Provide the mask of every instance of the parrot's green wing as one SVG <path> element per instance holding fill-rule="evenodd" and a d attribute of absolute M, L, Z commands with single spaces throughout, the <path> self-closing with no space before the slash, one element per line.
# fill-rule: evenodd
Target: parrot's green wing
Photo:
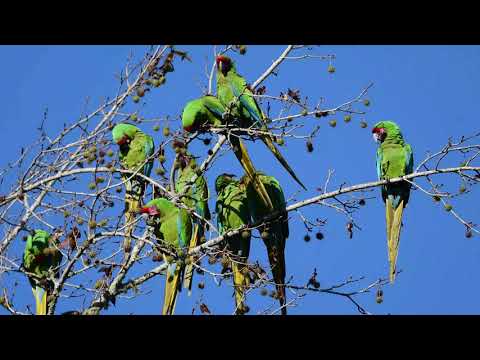
<path fill-rule="evenodd" d="M 231 75 L 227 76 L 227 80 L 229 80 L 229 85 L 231 88 L 233 95 L 238 99 L 245 110 L 244 113 L 246 115 L 251 119 L 249 126 L 259 126 L 263 125 L 264 117 L 254 97 L 252 91 L 248 87 L 245 79 L 237 74 L 233 73 Z"/>
<path fill-rule="evenodd" d="M 139 132 L 131 142 L 130 145 L 129 150 L 125 157 L 123 161 L 123 165 L 128 169 L 132 170 L 136 170 L 142 165 L 143 165 L 147 158 L 153 154 L 154 150 L 154 146 L 153 139 L 149 136 L 143 133 Z M 147 162 L 140 172 L 148 177 L 151 170 L 151 165 Z"/>
<path fill-rule="evenodd" d="M 218 122 L 221 123 L 223 118 L 223 116 L 226 110 L 222 103 L 221 103 L 219 99 L 213 96 L 206 96 L 202 98 L 204 106 L 211 112 L 217 121 L 213 121 L 212 123 Z"/>
<path fill-rule="evenodd" d="M 404 148 L 406 161 L 405 169 L 405 174 L 409 174 L 413 173 L 414 161 L 413 156 L 413 152 L 411 147 L 410 144 L 405 144 Z"/>
<path fill-rule="evenodd" d="M 146 158 L 149 158 L 153 156 L 155 150 L 154 149 L 154 142 L 152 137 L 148 136 L 147 136 L 145 141 L 144 148 Z M 154 162 L 153 157 L 151 160 L 146 163 L 144 169 L 143 174 L 149 177 L 151 174 L 152 169 L 154 164 Z"/>
<path fill-rule="evenodd" d="M 223 114 L 225 109 L 221 103 L 216 97 L 207 95 L 203 97 L 189 101 L 184 107 L 182 115 L 182 127 L 189 132 L 193 132 L 197 130 L 206 123 L 216 126 L 223 124 Z"/>
<path fill-rule="evenodd" d="M 192 234 L 192 228 L 191 217 L 185 209 L 178 209 L 177 228 L 178 233 L 177 238 L 178 247 L 185 248 L 189 246 Z"/>

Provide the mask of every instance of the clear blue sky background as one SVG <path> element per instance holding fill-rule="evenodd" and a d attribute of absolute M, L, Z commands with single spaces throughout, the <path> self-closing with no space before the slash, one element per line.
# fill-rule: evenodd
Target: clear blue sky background
<path fill-rule="evenodd" d="M 315 152 L 306 153 L 304 140 L 288 140 L 283 150 L 299 176 L 309 188 L 308 192 L 301 191 L 295 196 L 299 200 L 314 196 L 316 187 L 323 186 L 328 169 L 336 170 L 329 189 L 334 189 L 344 182 L 353 184 L 376 180 L 375 161 L 376 146 L 371 137 L 370 127 L 381 119 L 391 119 L 399 124 L 407 141 L 413 146 L 416 163 L 425 157 L 426 152 L 440 149 L 451 136 L 469 135 L 479 130 L 476 108 L 480 100 L 480 46 L 323 46 L 316 50 L 316 54 L 335 54 L 336 74 L 327 73 L 328 62 L 313 59 L 287 62 L 280 69 L 278 77 L 270 77 L 265 84 L 270 95 L 277 95 L 288 88 L 299 89 L 314 105 L 321 96 L 325 98 L 327 108 L 355 98 L 370 81 L 375 83 L 368 96 L 372 104 L 368 109 L 360 104 L 356 107 L 369 112 L 364 116 L 354 116 L 351 124 L 345 124 L 339 113 L 337 128 L 328 127 L 328 118 L 304 117 L 305 128 L 299 131 L 306 133 L 320 122 L 320 135 L 314 140 Z M 48 107 L 48 130 L 52 135 L 66 123 L 76 120 L 83 112 L 86 97 L 90 98 L 90 110 L 104 98 L 116 94 L 117 84 L 114 74 L 120 72 L 130 52 L 141 57 L 146 46 L 1 46 L 0 95 L 2 106 L 0 168 L 15 158 L 21 147 L 34 141 L 45 108 Z M 383 287 L 385 298 L 382 304 L 376 304 L 374 292 L 358 296 L 357 300 L 374 314 L 457 314 L 480 313 L 480 294 L 478 282 L 480 251 L 479 237 L 465 238 L 464 227 L 432 200 L 419 191 L 414 191 L 405 214 L 398 263 L 402 272 L 394 285 Z M 385 227 L 384 206 L 377 189 L 368 195 L 374 197 L 354 215 L 362 231 L 356 230 L 352 240 L 348 239 L 345 229 L 345 217 L 331 209 L 318 206 L 301 209 L 305 216 L 329 219 L 322 229 L 325 239 L 304 242 L 305 228 L 294 213 L 291 223 L 291 235 L 287 242 L 287 274 L 298 284 L 305 284 L 316 266 L 322 287 L 342 282 L 349 276 L 365 276 L 364 285 L 386 276 L 388 270 Z M 129 105 L 131 109 L 138 109 L 143 116 L 179 116 L 186 101 L 201 95 L 201 86 L 206 83 L 204 67 L 212 61 L 212 46 L 178 46 L 189 51 L 194 62 L 176 62 L 176 71 L 169 76 L 166 85 L 146 96 L 147 105 Z M 190 298 L 181 293 L 177 307 L 177 314 L 188 314 L 202 294 L 211 311 L 216 314 L 230 314 L 233 310 L 232 288 L 225 286 L 217 287 L 208 276 L 204 291 L 196 289 Z M 150 293 L 133 300 L 120 299 L 105 314 L 133 313 L 157 314 L 161 311 L 164 277 L 158 277 L 143 286 Z M 347 299 L 329 294 L 308 294 L 289 314 L 357 314 L 356 309 Z M 236 55 L 238 71 L 250 81 L 255 80 L 282 51 L 283 46 L 249 46 L 246 56 Z M 300 189 L 261 144 L 250 145 L 254 162 L 263 170 L 279 178 L 288 198 Z M 451 202 L 469 220 L 478 215 L 478 191 L 472 191 L 465 200 Z M 218 174 L 225 171 L 240 174 L 240 168 L 230 154 L 221 158 L 208 178 L 211 185 Z M 15 301 L 20 311 L 34 302 L 26 279 L 21 278 Z M 257 290 L 248 302 L 253 314 L 275 302 L 270 297 L 261 297 Z M 252 239 L 251 258 L 266 263 L 265 249 L 261 240 Z M 460 186 L 460 180 L 453 176 L 442 176 L 442 183 L 454 190 Z M 199 143 L 192 150 L 203 157 L 208 148 Z M 60 301 L 57 312 L 72 310 L 68 302 Z M 158 139 L 162 134 L 153 132 L 151 126 L 143 126 L 144 130 Z M 358 122 L 363 119 L 369 124 L 367 129 L 361 129 Z M 18 251 L 24 244 L 19 237 Z M 458 157 L 450 165 L 459 165 Z M 170 127 L 175 128 L 180 124 L 172 122 Z M 214 197 L 209 205 L 214 209 Z"/>

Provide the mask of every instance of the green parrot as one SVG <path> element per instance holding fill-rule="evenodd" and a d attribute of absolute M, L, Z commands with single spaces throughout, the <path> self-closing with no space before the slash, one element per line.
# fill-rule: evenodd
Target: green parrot
<path fill-rule="evenodd" d="M 264 115 L 254 97 L 244 78 L 237 73 L 235 64 L 231 58 L 221 55 L 216 57 L 217 71 L 217 95 L 221 103 L 227 108 L 231 110 L 232 117 L 240 121 L 240 126 L 246 128 L 251 127 L 267 131 L 267 128 Z M 302 188 L 306 190 L 305 187 L 288 164 L 274 144 L 271 136 L 261 136 L 261 139 L 282 165 Z"/>
<path fill-rule="evenodd" d="M 199 176 L 191 187 L 190 186 L 182 200 L 184 204 L 208 221 L 211 220 L 211 216 L 208 204 L 209 194 L 208 186 L 204 176 Z M 196 173 L 197 165 L 194 157 L 185 148 L 185 152 L 181 152 L 176 156 L 180 166 L 179 171 L 179 175 L 175 184 L 175 189 L 177 193 L 182 193 L 193 177 Z M 200 244 L 200 240 L 208 229 L 208 225 L 202 222 L 197 217 L 193 217 L 193 234 L 190 248 L 194 248 Z M 189 296 L 191 293 L 191 288 L 193 273 L 193 264 L 189 264 L 186 269 L 184 282 L 189 291 Z"/>
<path fill-rule="evenodd" d="M 187 103 L 182 114 L 182 124 L 184 129 L 189 132 L 201 131 L 203 126 L 208 123 L 214 126 L 220 125 L 224 123 L 223 117 L 226 110 L 220 101 L 214 96 L 208 95 L 201 98 L 193 100 Z M 269 207 L 274 207 L 267 194 L 266 190 L 261 182 L 255 179 L 255 175 L 256 171 L 245 147 L 240 138 L 236 136 L 231 136 L 229 140 L 235 155 L 244 169 L 247 175 L 251 177 L 261 198 Z"/>
<path fill-rule="evenodd" d="M 142 132 L 138 127 L 128 124 L 118 124 L 113 128 L 112 133 L 113 140 L 120 148 L 119 159 L 122 166 L 126 169 L 136 171 L 140 168 L 140 173 L 146 176 L 150 176 L 154 161 L 153 158 L 146 162 L 146 160 L 154 154 L 154 142 L 152 137 Z M 125 220 L 126 224 L 132 223 L 135 218 L 135 214 L 139 207 L 145 190 L 146 184 L 140 177 L 134 177 L 125 182 L 126 189 L 125 198 Z M 130 252 L 131 244 L 131 237 L 134 227 L 131 225 L 126 227 L 124 247 L 126 253 Z M 132 175 L 121 175 L 124 181 Z"/>
<path fill-rule="evenodd" d="M 52 283 L 46 279 L 51 268 L 55 269 L 54 275 L 58 276 L 59 270 L 59 266 L 63 257 L 60 251 L 53 246 L 50 246 L 53 241 L 52 236 L 47 232 L 43 230 L 34 230 L 33 234 L 28 236 L 24 252 L 23 261 L 23 266 L 27 272 L 34 274 L 38 277 L 29 276 L 29 281 L 36 300 L 36 315 L 47 315 L 47 297 L 52 288 Z"/>
<path fill-rule="evenodd" d="M 245 186 L 233 177 L 236 175 L 227 174 L 223 174 L 217 177 L 215 184 L 217 195 L 216 209 L 218 226 L 220 234 L 222 235 L 229 231 L 240 227 L 249 223 L 251 218 L 246 192 Z M 235 293 L 236 311 L 237 314 L 242 314 L 246 312 L 245 297 L 245 290 L 250 284 L 250 278 L 248 274 L 248 267 L 245 265 L 249 256 L 251 235 L 250 231 L 244 231 L 243 233 L 228 238 L 226 241 L 228 248 L 233 254 L 231 263 Z"/>
<path fill-rule="evenodd" d="M 376 165 L 378 177 L 381 180 L 404 176 L 413 172 L 413 152 L 411 146 L 404 141 L 401 131 L 396 123 L 389 121 L 381 121 L 376 124 L 372 130 L 373 138 L 379 145 L 376 156 Z M 390 266 L 389 276 L 391 284 L 395 280 L 397 260 L 403 211 L 409 200 L 411 184 L 406 182 L 399 182 L 397 183 L 384 185 L 381 189 L 382 198 L 386 205 L 386 219 L 387 235 L 388 255 Z"/>
<path fill-rule="evenodd" d="M 286 303 L 285 282 L 286 273 L 285 254 L 286 239 L 289 237 L 289 231 L 288 216 L 286 212 L 286 203 L 284 194 L 280 184 L 277 179 L 272 176 L 268 176 L 258 171 L 257 175 L 264 185 L 274 205 L 273 211 L 284 212 L 284 215 L 279 219 L 269 223 L 259 228 L 260 233 L 267 250 L 273 277 L 276 284 L 277 294 L 281 307 Z M 248 202 L 254 224 L 273 212 L 264 206 L 258 197 L 252 186 L 250 179 L 244 176 L 241 180 L 246 185 Z M 281 312 L 283 316 L 287 314 L 286 307 L 282 307 Z"/>
<path fill-rule="evenodd" d="M 153 231 L 157 239 L 163 242 L 166 247 L 172 250 L 186 252 L 190 247 L 192 239 L 192 222 L 191 217 L 185 209 L 178 208 L 171 202 L 164 198 L 157 198 L 152 200 L 140 209 L 140 213 L 148 214 L 147 224 Z M 172 261 L 170 256 L 163 252 L 163 258 L 168 264 L 165 289 L 164 301 L 162 315 L 171 315 L 174 313 L 177 296 L 177 292 L 181 290 L 186 267 L 184 259 L 179 259 Z M 189 287 L 190 285 L 184 282 L 184 287 Z"/>

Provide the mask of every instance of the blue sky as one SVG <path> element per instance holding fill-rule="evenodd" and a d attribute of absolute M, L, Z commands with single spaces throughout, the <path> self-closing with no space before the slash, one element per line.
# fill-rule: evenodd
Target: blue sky
<path fill-rule="evenodd" d="M 375 161 L 376 146 L 369 130 L 377 121 L 389 119 L 398 123 L 406 140 L 412 145 L 417 163 L 430 151 L 437 151 L 453 136 L 471 135 L 480 130 L 475 111 L 480 99 L 480 46 L 322 46 L 315 49 L 317 55 L 335 54 L 335 74 L 327 73 L 328 62 L 315 59 L 285 62 L 277 74 L 264 81 L 269 95 L 277 95 L 288 88 L 297 89 L 314 105 L 321 96 L 325 99 L 325 108 L 334 107 L 357 96 L 367 84 L 375 83 L 369 92 L 370 108 L 358 103 L 357 109 L 367 111 L 366 115 L 354 115 L 351 123 L 345 124 L 341 114 L 325 118 L 306 117 L 300 122 L 305 125 L 298 133 L 307 134 L 320 123 L 319 136 L 314 139 L 315 152 L 307 154 L 304 140 L 289 139 L 282 149 L 285 156 L 309 190 L 304 192 L 273 159 L 261 143 L 248 144 L 252 158 L 257 167 L 279 178 L 287 198 L 295 194 L 297 200 L 315 196 L 316 188 L 324 184 L 328 170 L 336 170 L 328 188 L 335 189 L 343 183 L 354 184 L 376 180 Z M 85 99 L 90 98 L 86 109 L 91 110 L 104 99 L 117 93 L 117 81 L 114 75 L 123 68 L 129 55 L 140 57 L 147 48 L 142 46 L 0 46 L 2 65 L 0 69 L 2 109 L 0 129 L 4 151 L 0 152 L 0 169 L 15 158 L 21 148 L 35 140 L 44 111 L 48 107 L 47 131 L 53 135 L 67 123 L 78 119 L 85 110 Z M 367 310 L 375 314 L 480 314 L 480 291 L 476 280 L 479 272 L 480 248 L 479 237 L 465 238 L 463 226 L 422 192 L 413 190 L 404 219 L 397 267 L 403 270 L 394 284 L 383 287 L 385 302 L 376 305 L 374 292 L 361 295 L 356 298 Z M 361 230 L 356 230 L 353 239 L 348 239 L 345 229 L 345 217 L 329 208 L 317 206 L 301 209 L 302 214 L 310 218 L 328 219 L 322 229 L 325 239 L 304 242 L 305 228 L 296 214 L 292 213 L 290 237 L 287 242 L 287 276 L 293 275 L 295 284 L 305 284 L 315 267 L 322 287 L 340 283 L 350 275 L 367 277 L 361 284 L 366 286 L 380 277 L 385 277 L 388 271 L 384 209 L 378 190 L 368 194 L 367 204 L 353 215 Z M 165 85 L 146 95 L 146 105 L 129 104 L 129 109 L 137 110 L 145 117 L 177 118 L 186 102 L 199 96 L 205 83 L 204 66 L 212 63 L 212 46 L 178 46 L 189 52 L 194 62 L 177 62 Z M 195 289 L 191 297 L 180 293 L 176 314 L 189 314 L 201 296 L 214 314 L 230 314 L 233 310 L 232 288 L 225 286 L 217 287 L 209 277 L 205 277 L 205 290 Z M 104 314 L 157 314 L 161 311 L 164 277 L 158 277 L 145 284 L 144 290 L 152 292 L 133 300 L 120 299 Z M 347 299 L 329 294 L 307 294 L 289 314 L 357 314 L 356 309 Z M 249 81 L 255 80 L 283 50 L 284 46 L 249 46 L 246 56 L 235 55 L 238 71 Z M 471 222 L 478 213 L 478 190 L 474 189 L 465 198 L 452 200 L 455 209 Z M 219 159 L 208 178 L 211 189 L 216 175 L 226 171 L 241 174 L 240 166 L 230 154 Z M 25 278 L 18 278 L 20 284 L 14 301 L 21 311 L 34 300 Z M 270 297 L 261 297 L 258 290 L 247 300 L 254 314 L 275 302 Z M 251 259 L 266 263 L 266 251 L 260 239 L 252 239 Z M 457 190 L 461 183 L 457 176 L 440 176 L 446 188 Z M 194 154 L 204 157 L 208 148 L 200 143 L 191 147 Z M 57 308 L 58 313 L 76 308 L 62 299 Z M 150 124 L 141 128 L 160 142 L 161 132 L 154 132 Z M 457 166 L 462 159 L 455 156 L 448 164 Z M 338 121 L 335 128 L 328 127 L 328 121 L 334 118 Z M 178 120 L 171 120 L 170 126 L 173 130 L 179 126 Z M 16 248 L 20 253 L 24 243 L 18 238 Z M 361 119 L 368 123 L 367 130 L 358 126 Z M 0 185 L 0 192 L 7 191 L 5 185 Z M 209 205 L 214 210 L 214 196 Z"/>

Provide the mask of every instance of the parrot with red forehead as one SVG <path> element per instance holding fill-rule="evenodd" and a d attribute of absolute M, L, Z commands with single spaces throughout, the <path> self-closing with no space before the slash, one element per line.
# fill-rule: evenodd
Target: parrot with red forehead
<path fill-rule="evenodd" d="M 400 129 L 397 124 L 391 121 L 381 121 L 376 124 L 372 130 L 373 138 L 379 145 L 377 150 L 376 163 L 377 173 L 379 180 L 386 180 L 407 175 L 413 172 L 413 152 L 411 146 L 405 142 Z M 383 185 L 381 189 L 382 198 L 385 203 L 386 209 L 386 220 L 387 236 L 388 256 L 390 267 L 389 274 L 390 282 L 394 283 L 396 272 L 396 265 L 399 245 L 403 211 L 409 201 L 411 184 L 407 182 L 404 181 L 395 183 Z"/>
<path fill-rule="evenodd" d="M 240 126 L 244 128 L 252 127 L 264 131 L 268 131 L 266 124 L 264 115 L 254 97 L 244 78 L 237 73 L 235 65 L 232 59 L 223 55 L 216 57 L 217 73 L 217 95 L 219 100 L 235 119 L 238 119 Z M 261 134 L 260 138 L 286 170 L 303 189 L 307 190 L 274 144 L 271 136 Z"/>
<path fill-rule="evenodd" d="M 119 159 L 122 167 L 129 170 L 136 171 L 146 176 L 150 176 L 154 161 L 152 156 L 154 153 L 154 142 L 152 137 L 144 133 L 136 126 L 129 124 L 117 124 L 112 130 L 113 141 L 119 146 Z M 133 222 L 135 218 L 135 214 L 138 210 L 145 190 L 146 184 L 144 180 L 140 177 L 129 174 L 122 174 L 122 180 L 124 181 L 126 189 L 125 196 L 125 223 L 129 224 Z M 124 249 L 126 253 L 130 253 L 131 243 L 131 237 L 134 227 L 133 225 L 127 225 L 125 232 L 126 235 L 124 245 Z"/>
<path fill-rule="evenodd" d="M 187 252 L 190 246 L 192 239 L 192 222 L 191 217 L 185 209 L 176 207 L 172 202 L 164 198 L 157 198 L 147 203 L 139 212 L 143 214 L 147 214 L 147 224 L 152 232 L 161 243 L 162 247 L 176 253 L 173 257 L 165 252 L 162 253 L 163 259 L 168 263 L 165 288 L 164 301 L 162 312 L 163 315 L 173 315 L 175 309 L 177 294 L 182 289 L 182 281 L 185 288 L 191 285 L 183 282 L 186 268 L 185 260 L 181 254 Z"/>

